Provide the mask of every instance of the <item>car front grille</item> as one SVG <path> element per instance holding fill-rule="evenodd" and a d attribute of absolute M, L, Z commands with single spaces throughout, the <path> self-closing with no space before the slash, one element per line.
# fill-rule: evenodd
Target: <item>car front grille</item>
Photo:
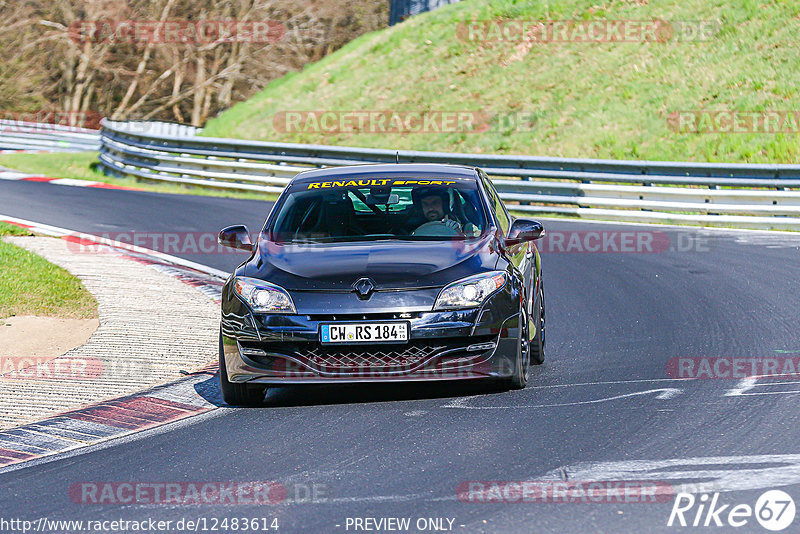
<path fill-rule="evenodd" d="M 338 370 L 376 368 L 408 368 L 413 367 L 437 353 L 447 348 L 446 344 L 411 344 L 399 346 L 394 345 L 376 346 L 353 346 L 346 348 L 317 346 L 307 351 L 305 355 L 309 363 L 323 370 Z"/>

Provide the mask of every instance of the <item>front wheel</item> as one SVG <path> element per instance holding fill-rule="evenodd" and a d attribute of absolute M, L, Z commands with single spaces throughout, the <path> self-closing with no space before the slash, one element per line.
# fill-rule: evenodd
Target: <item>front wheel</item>
<path fill-rule="evenodd" d="M 544 287 L 540 279 L 538 304 L 536 308 L 534 318 L 536 331 L 535 336 L 530 342 L 530 362 L 534 365 L 541 365 L 545 360 L 545 347 L 546 333 Z"/>
<path fill-rule="evenodd" d="M 233 383 L 228 380 L 227 370 L 225 365 L 223 341 L 221 332 L 220 331 L 219 342 L 219 377 L 221 390 L 223 399 L 228 405 L 235 406 L 257 406 L 263 403 L 267 388 L 263 386 L 259 386 L 242 383 Z"/>
<path fill-rule="evenodd" d="M 530 344 L 528 340 L 529 333 L 528 322 L 524 309 L 521 308 L 519 318 L 519 336 L 517 346 L 517 353 L 513 373 L 506 381 L 506 385 L 508 389 L 522 389 L 526 387 L 528 381 L 529 375 Z"/>

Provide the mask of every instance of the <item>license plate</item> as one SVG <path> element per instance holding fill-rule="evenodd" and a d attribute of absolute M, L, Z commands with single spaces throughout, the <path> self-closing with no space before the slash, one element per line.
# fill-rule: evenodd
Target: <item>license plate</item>
<path fill-rule="evenodd" d="M 403 343 L 408 341 L 408 322 L 391 322 L 389 323 L 337 323 L 321 324 L 320 329 L 320 343 L 374 343 L 399 342 Z"/>

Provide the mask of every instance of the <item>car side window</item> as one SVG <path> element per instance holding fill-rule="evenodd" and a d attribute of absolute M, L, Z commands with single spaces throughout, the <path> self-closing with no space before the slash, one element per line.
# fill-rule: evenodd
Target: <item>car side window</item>
<path fill-rule="evenodd" d="M 483 183 L 490 197 L 492 211 L 496 216 L 503 236 L 508 235 L 510 224 L 510 219 L 505 207 L 500 199 L 498 194 L 493 185 L 487 176 L 483 175 Z"/>

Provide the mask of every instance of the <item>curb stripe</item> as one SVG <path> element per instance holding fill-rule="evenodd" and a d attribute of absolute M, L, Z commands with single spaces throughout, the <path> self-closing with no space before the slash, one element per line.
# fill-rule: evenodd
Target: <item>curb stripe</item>
<path fill-rule="evenodd" d="M 29 177 L 18 179 L 21 181 L 28 181 L 48 183 L 55 185 L 82 187 L 136 191 L 144 191 L 143 189 L 131 187 L 121 186 L 100 182 L 76 179 L 67 179 L 63 178 L 59 179 L 42 176 L 36 177 Z"/>
<path fill-rule="evenodd" d="M 130 422 L 134 424 L 140 422 L 147 425 L 167 421 L 178 416 L 187 413 L 175 410 L 164 411 L 160 413 L 155 413 L 146 411 L 142 411 L 135 409 L 135 404 L 126 402 L 125 404 L 111 404 L 105 403 L 95 408 L 91 408 L 93 416 L 104 417 L 109 416 L 111 420 Z"/>
<path fill-rule="evenodd" d="M 61 414 L 46 420 L 0 432 L 0 467 L 4 468 L 9 466 L 71 450 L 77 449 L 198 415 L 216 409 L 216 405 L 202 398 L 195 389 L 199 383 L 214 379 L 207 376 L 191 376 L 166 385 L 156 387 L 148 391 Z"/>
<path fill-rule="evenodd" d="M 67 416 L 75 419 L 92 421 L 129 430 L 135 430 L 144 426 L 150 422 L 133 417 L 127 417 L 120 413 L 117 413 L 112 409 L 100 407 L 94 407 L 82 412 L 71 413 Z"/>
<path fill-rule="evenodd" d="M 9 180 L 15 180 L 13 181 L 34 177 L 35 175 L 28 174 L 15 171 L 0 171 L 0 179 Z"/>
<path fill-rule="evenodd" d="M 52 149 L 54 150 L 40 149 L 4 149 L 0 150 L 0 154 L 28 153 L 50 153 L 59 152 L 58 150 Z"/>
<path fill-rule="evenodd" d="M 104 437 L 113 435 L 117 433 L 116 430 L 100 434 L 91 434 L 75 431 L 56 424 L 48 424 L 44 425 L 39 423 L 26 426 L 25 428 L 35 432 L 72 439 L 72 440 L 84 442 L 90 442 L 100 437 Z"/>
<path fill-rule="evenodd" d="M 12 450 L 0 448 L 0 468 L 8 465 L 20 463 L 30 460 L 42 457 L 42 454 L 36 454 L 24 453 Z"/>
<path fill-rule="evenodd" d="M 141 397 L 132 399 L 124 407 L 137 410 L 141 413 L 147 413 L 159 417 L 170 418 L 179 415 L 196 412 L 198 408 L 187 405 L 155 398 L 151 397 Z"/>
<path fill-rule="evenodd" d="M 21 439 L 24 443 L 51 450 L 56 451 L 75 445 L 76 440 L 54 436 L 49 434 L 45 434 L 34 432 L 24 428 L 18 428 L 5 431 L 3 437 L 9 440 L 11 436 Z"/>
<path fill-rule="evenodd" d="M 95 181 L 70 178 L 57 178 L 28 174 L 15 171 L 5 170 L 7 171 L 0 171 L 0 179 L 7 180 L 37 182 L 50 183 L 55 185 L 96 188 L 122 190 L 135 191 L 146 191 L 143 189 L 134 187 L 122 186 Z"/>
<path fill-rule="evenodd" d="M 133 424 L 143 424 L 147 425 L 156 422 L 161 422 L 163 419 L 145 412 L 140 412 L 134 409 L 130 409 L 126 406 L 104 403 L 92 409 L 91 416 L 104 418 L 108 416 L 110 421 L 116 421 L 129 422 Z"/>
<path fill-rule="evenodd" d="M 93 185 L 88 186 L 88 187 L 104 189 L 126 190 L 129 191 L 145 191 L 147 190 L 139 188 L 124 186 L 120 186 L 112 184 L 102 182 L 98 182 Z"/>
<path fill-rule="evenodd" d="M 67 438 L 71 434 L 79 439 L 92 438 L 96 439 L 114 436 L 120 433 L 119 429 L 111 426 L 95 423 L 79 421 L 63 416 L 57 416 L 53 418 L 31 424 L 24 427 L 56 435 L 63 432 Z"/>
<path fill-rule="evenodd" d="M 39 447 L 28 444 L 16 436 L 3 434 L 0 438 L 0 448 L 9 450 L 38 455 L 42 455 L 51 452 L 51 451 L 42 447 Z"/>
<path fill-rule="evenodd" d="M 36 457 L 34 455 L 30 454 L 13 450 L 5 449 L 0 448 L 0 456 L 7 458 L 24 460 Z"/>

